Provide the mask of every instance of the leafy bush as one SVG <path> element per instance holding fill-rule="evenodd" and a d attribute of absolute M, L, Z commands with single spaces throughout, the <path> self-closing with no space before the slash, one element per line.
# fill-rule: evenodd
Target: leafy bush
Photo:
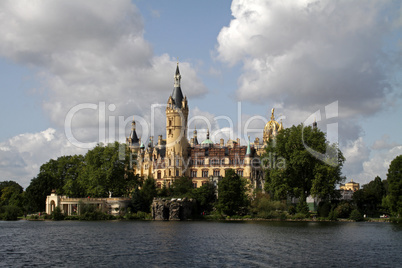
<path fill-rule="evenodd" d="M 36 214 L 32 214 L 34 215 L 31 215 L 29 219 L 32 220 L 38 220 L 39 218 L 40 217 Z"/>
<path fill-rule="evenodd" d="M 293 219 L 299 220 L 309 218 L 309 214 L 300 213 L 296 213 L 292 218 Z"/>
<path fill-rule="evenodd" d="M 338 219 L 338 214 L 336 210 L 334 209 L 332 209 L 329 214 L 328 216 L 328 220 L 335 221 L 339 220 Z"/>
<path fill-rule="evenodd" d="M 354 209 L 351 213 L 349 219 L 356 221 L 363 221 L 364 219 L 362 214 L 356 209 Z"/>
<path fill-rule="evenodd" d="M 286 209 L 286 205 L 280 201 L 271 201 L 269 195 L 259 193 L 253 201 L 251 205 L 251 209 L 254 215 L 259 218 L 268 219 L 278 219 L 283 218 L 282 214 Z M 285 217 L 286 219 L 286 214 Z"/>
<path fill-rule="evenodd" d="M 0 215 L 0 219 L 7 220 L 7 221 L 14 220 L 18 220 L 18 216 L 22 214 L 20 208 L 16 206 L 12 205 L 2 206 L 2 212 Z"/>
<path fill-rule="evenodd" d="M 52 220 L 57 220 L 55 221 L 62 220 L 64 219 L 64 215 L 61 210 L 59 206 L 57 206 L 51 214 L 51 216 L 50 214 Z"/>
<path fill-rule="evenodd" d="M 305 199 L 303 195 L 302 196 L 299 201 L 297 205 L 296 210 L 298 213 L 307 214 L 309 213 L 309 208 Z"/>
<path fill-rule="evenodd" d="M 151 214 L 145 212 L 139 211 L 136 213 L 126 213 L 126 215 L 124 217 L 125 219 L 130 220 L 151 220 L 152 218 Z"/>
<path fill-rule="evenodd" d="M 284 212 L 283 212 L 279 214 L 279 219 L 282 220 L 286 220 L 287 218 L 287 214 Z"/>
<path fill-rule="evenodd" d="M 322 217 L 328 217 L 331 210 L 331 204 L 328 202 L 320 202 L 318 206 L 318 207 L 317 211 L 319 216 Z"/>
<path fill-rule="evenodd" d="M 392 223 L 402 223 L 402 217 L 391 217 L 390 220 Z"/>
<path fill-rule="evenodd" d="M 82 202 L 81 201 L 79 205 L 80 209 L 80 215 L 78 216 L 79 220 L 111 220 L 116 219 L 116 217 L 103 212 L 97 209 L 95 205 L 91 204 L 86 204 Z"/>
<path fill-rule="evenodd" d="M 70 216 L 66 216 L 65 215 L 64 220 L 79 220 L 79 216 L 75 215 L 71 215 Z"/>
<path fill-rule="evenodd" d="M 290 215 L 295 215 L 296 213 L 297 212 L 295 207 L 291 205 L 290 207 L 289 205 L 288 212 Z"/>
<path fill-rule="evenodd" d="M 340 203 L 335 209 L 339 218 L 348 218 L 350 215 L 353 209 L 353 206 L 348 202 L 342 202 L 344 203 Z"/>
<path fill-rule="evenodd" d="M 207 220 L 223 220 L 226 218 L 218 211 L 214 211 L 209 215 L 205 215 L 203 218 Z"/>

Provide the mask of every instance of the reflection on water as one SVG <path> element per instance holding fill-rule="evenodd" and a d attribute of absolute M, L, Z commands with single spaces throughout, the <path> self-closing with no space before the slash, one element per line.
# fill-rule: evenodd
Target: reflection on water
<path fill-rule="evenodd" d="M 130 267 L 136 266 L 151 267 L 326 267 L 364 266 L 400 267 L 402 260 L 402 226 L 386 223 L 342 223 L 249 221 L 243 222 L 173 222 L 109 221 L 88 222 L 72 221 L 51 222 L 19 221 L 17 222 L 0 222 L 0 266 L 70 266 L 92 267 L 97 266 L 119 267 L 123 266 Z"/>

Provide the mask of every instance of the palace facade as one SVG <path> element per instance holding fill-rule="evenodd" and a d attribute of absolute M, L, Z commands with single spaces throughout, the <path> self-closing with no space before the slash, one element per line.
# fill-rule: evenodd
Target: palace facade
<path fill-rule="evenodd" d="M 172 94 L 168 97 L 166 112 L 166 140 L 160 135 L 155 143 L 151 136 L 146 147 L 137 135 L 135 120 L 132 121 L 131 133 L 126 142 L 135 159 L 132 172 L 142 177 L 152 176 L 156 181 L 157 187 L 161 188 L 164 184 L 168 187 L 177 178 L 186 176 L 192 179 L 194 187 L 200 187 L 204 184 L 212 181 L 215 182 L 225 175 L 226 170 L 233 169 L 241 176 L 248 179 L 249 183 L 254 189 L 263 187 L 264 181 L 259 157 L 264 151 L 267 141 L 283 129 L 282 122 L 275 121 L 274 110 L 272 108 L 271 119 L 264 127 L 262 143 L 258 137 L 252 144 L 249 140 L 247 145 L 241 145 L 239 137 L 235 140 L 230 139 L 226 142 L 221 138 L 218 144 L 210 140 L 208 129 L 206 139 L 201 142 L 198 141 L 197 130 L 193 134 L 189 141 L 187 137 L 189 108 L 187 98 L 183 94 L 180 83 L 181 78 L 178 63 L 174 78 L 174 86 Z"/>

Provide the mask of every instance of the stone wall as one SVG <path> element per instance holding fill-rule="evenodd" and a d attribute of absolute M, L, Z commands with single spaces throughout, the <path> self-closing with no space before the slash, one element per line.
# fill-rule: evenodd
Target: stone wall
<path fill-rule="evenodd" d="M 154 198 L 152 205 L 152 216 L 154 220 L 186 220 L 191 217 L 192 211 L 194 206 L 195 200 L 191 199 L 183 198 L 184 199 L 177 198 L 168 199 L 158 198 Z"/>

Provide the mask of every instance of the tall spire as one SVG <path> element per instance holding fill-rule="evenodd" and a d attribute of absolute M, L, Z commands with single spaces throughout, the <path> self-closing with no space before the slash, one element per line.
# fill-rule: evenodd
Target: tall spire
<path fill-rule="evenodd" d="M 180 83 L 181 77 L 179 69 L 179 62 L 177 62 L 177 66 L 176 71 L 174 77 L 174 87 L 180 87 Z"/>
<path fill-rule="evenodd" d="M 133 117 L 131 131 L 130 135 L 131 143 L 132 145 L 137 144 L 138 144 L 139 140 L 139 139 L 136 132 L 136 124 L 134 119 L 134 115 Z"/>
<path fill-rule="evenodd" d="M 250 156 L 251 154 L 250 140 L 250 136 L 248 136 L 248 141 L 247 145 L 246 156 Z"/>
<path fill-rule="evenodd" d="M 174 76 L 174 87 L 172 95 L 172 97 L 174 101 L 175 106 L 179 108 L 182 108 L 182 104 L 183 96 L 181 89 L 180 84 L 181 77 L 179 69 L 179 64 L 177 61 L 177 66 L 175 75 Z"/>

